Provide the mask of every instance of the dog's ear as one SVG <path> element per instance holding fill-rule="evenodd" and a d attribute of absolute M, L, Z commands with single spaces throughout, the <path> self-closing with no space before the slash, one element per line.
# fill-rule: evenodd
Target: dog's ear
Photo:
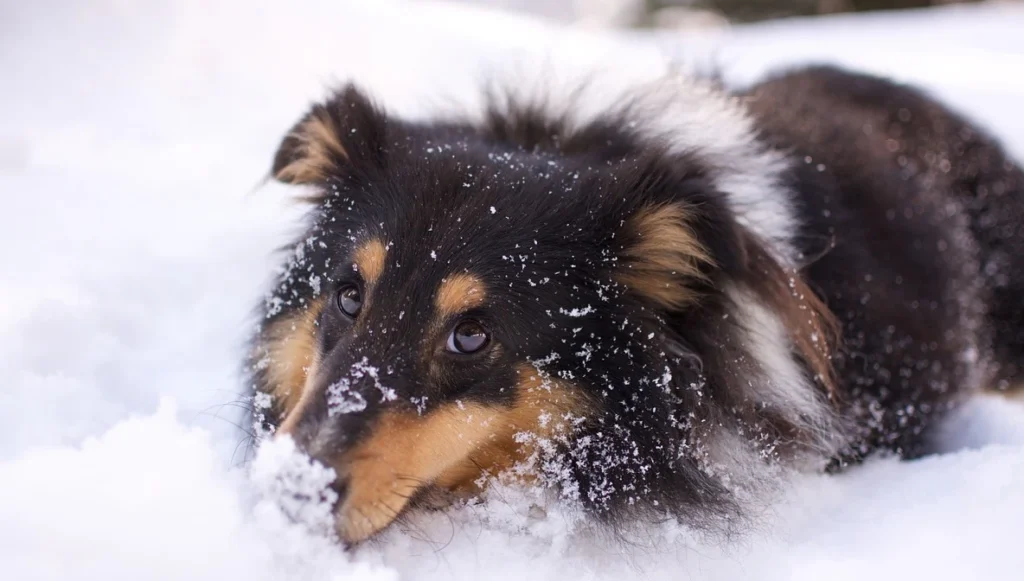
<path fill-rule="evenodd" d="M 667 156 L 655 151 L 649 155 L 627 158 L 612 168 L 616 179 L 611 187 L 619 191 L 610 198 L 622 201 L 612 215 L 616 256 L 612 276 L 628 295 L 642 301 L 651 307 L 669 313 L 683 311 L 693 306 L 712 284 L 711 275 L 723 269 L 736 269 L 743 261 L 743 249 L 734 218 L 726 203 L 725 195 L 717 190 L 701 169 L 701 162 L 681 156 Z M 608 185 L 594 190 L 607 191 Z"/>
<path fill-rule="evenodd" d="M 292 184 L 324 184 L 333 176 L 360 176 L 371 170 L 383 168 L 386 163 L 386 136 L 388 128 L 388 119 L 385 113 L 373 105 L 367 97 L 353 85 L 347 85 L 324 102 L 316 105 L 286 134 L 275 155 L 272 168 L 273 177 L 282 182 Z"/>
<path fill-rule="evenodd" d="M 614 277 L 627 291 L 658 307 L 671 311 L 681 310 L 697 301 L 696 285 L 706 280 L 705 269 L 713 260 L 694 227 L 695 213 L 693 208 L 681 202 L 643 206 L 625 221 L 619 235 L 623 245 L 619 254 Z"/>

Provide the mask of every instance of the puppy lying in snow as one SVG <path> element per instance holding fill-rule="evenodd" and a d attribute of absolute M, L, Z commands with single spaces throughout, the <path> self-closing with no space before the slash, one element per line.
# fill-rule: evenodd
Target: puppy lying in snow
<path fill-rule="evenodd" d="M 616 92 L 588 90 L 585 84 L 563 97 L 512 90 L 490 94 L 483 108 L 429 122 L 407 122 L 389 115 L 352 85 L 313 107 L 285 137 L 272 165 L 275 179 L 302 186 L 311 210 L 305 232 L 288 257 L 284 274 L 266 301 L 251 355 L 252 387 L 273 405 L 262 419 L 267 429 L 290 436 L 309 455 L 335 470 L 336 529 L 347 543 L 367 539 L 431 493 L 474 494 L 498 473 L 556 488 L 603 520 L 669 515 L 700 526 L 742 511 L 738 491 L 765 485 L 772 465 L 834 470 L 881 448 L 909 458 L 926 452 L 926 429 L 966 395 L 983 387 L 1009 387 L 1024 371 L 1024 174 L 985 133 L 915 89 L 830 68 L 809 68 L 776 76 L 737 94 L 706 81 L 672 76 Z"/>

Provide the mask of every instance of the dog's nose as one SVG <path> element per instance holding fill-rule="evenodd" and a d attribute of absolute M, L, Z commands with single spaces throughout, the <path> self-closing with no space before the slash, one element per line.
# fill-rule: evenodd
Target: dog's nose
<path fill-rule="evenodd" d="M 364 381 L 358 382 L 343 376 L 340 380 L 334 379 L 330 373 L 325 373 L 311 380 L 299 403 L 282 422 L 278 434 L 290 436 L 301 450 L 310 456 L 329 465 L 349 448 L 380 410 L 379 398 L 373 398 Z M 345 386 L 344 395 L 348 398 L 339 404 L 337 390 L 332 388 L 343 382 Z M 353 400 L 361 405 L 353 405 Z"/>
<path fill-rule="evenodd" d="M 339 505 L 345 501 L 349 488 L 348 479 L 339 475 L 331 484 L 329 488 L 337 495 L 336 505 Z"/>

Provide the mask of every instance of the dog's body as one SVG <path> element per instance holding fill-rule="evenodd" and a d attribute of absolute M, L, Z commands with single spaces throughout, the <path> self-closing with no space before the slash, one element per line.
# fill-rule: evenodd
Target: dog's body
<path fill-rule="evenodd" d="M 797 463 L 836 467 L 880 448 L 911 456 L 925 452 L 927 427 L 969 392 L 1017 381 L 1024 359 L 1024 176 L 983 133 L 918 92 L 868 77 L 817 67 L 776 77 L 735 96 L 706 81 L 669 78 L 584 102 L 585 89 L 568 98 L 492 97 L 480 115 L 428 123 L 403 122 L 387 116 L 350 87 L 313 109 L 284 140 L 274 163 L 275 178 L 313 187 L 311 220 L 266 308 L 251 360 L 255 390 L 273 398 L 265 423 L 338 472 L 338 530 L 344 540 L 360 541 L 388 524 L 416 497 L 432 490 L 476 493 L 488 477 L 503 473 L 552 485 L 608 519 L 666 513 L 698 525 L 739 510 L 736 491 L 764 485 L 770 465 Z"/>

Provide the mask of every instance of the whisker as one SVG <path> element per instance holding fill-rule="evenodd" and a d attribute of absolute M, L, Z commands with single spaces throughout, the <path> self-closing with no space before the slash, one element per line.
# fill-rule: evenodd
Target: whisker
<path fill-rule="evenodd" d="M 431 483 L 426 480 L 416 477 L 399 474 L 395 477 L 397 481 L 404 481 L 411 482 L 422 485 L 427 485 Z"/>
<path fill-rule="evenodd" d="M 391 519 L 392 524 L 399 525 L 402 530 L 407 533 L 417 533 L 409 535 L 413 538 L 422 542 L 431 543 L 430 535 L 421 527 L 408 518 L 406 513 L 402 509 L 397 510 L 387 505 L 380 501 L 376 501 L 373 505 L 374 508 L 381 511 Z"/>
<path fill-rule="evenodd" d="M 454 517 L 451 515 L 449 511 L 442 511 L 443 514 L 447 519 L 450 526 L 450 531 L 449 538 L 439 547 L 435 548 L 435 554 L 440 553 L 452 543 L 456 534 L 456 525 Z"/>
<path fill-rule="evenodd" d="M 251 412 L 257 409 L 250 403 L 239 401 L 233 401 L 231 402 L 227 402 L 217 405 L 221 407 L 225 407 L 229 406 Z M 216 407 L 215 405 L 210 407 Z"/>
<path fill-rule="evenodd" d="M 240 424 L 227 418 L 214 414 L 202 411 L 196 413 L 196 416 L 206 416 L 226 422 L 236 428 L 245 435 L 252 437 L 256 435 L 252 428 L 245 428 Z"/>
<path fill-rule="evenodd" d="M 255 436 L 247 436 L 239 440 L 234 449 L 231 458 L 233 462 L 238 452 L 239 447 L 245 444 L 245 451 L 243 452 L 242 461 L 236 465 L 236 467 L 244 465 L 252 450 L 252 445 L 255 440 Z"/>

